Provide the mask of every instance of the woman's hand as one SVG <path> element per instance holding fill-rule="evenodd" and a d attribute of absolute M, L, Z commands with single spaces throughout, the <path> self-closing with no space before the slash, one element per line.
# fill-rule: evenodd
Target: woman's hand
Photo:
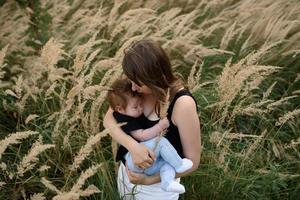
<path fill-rule="evenodd" d="M 130 183 L 134 184 L 138 184 L 145 185 L 145 184 L 147 177 L 145 174 L 140 173 L 136 173 L 128 169 L 127 164 L 126 166 L 126 170 Z"/>
<path fill-rule="evenodd" d="M 144 145 L 139 143 L 138 143 L 135 145 L 129 150 L 131 154 L 133 161 L 133 163 L 137 166 L 142 169 L 146 169 L 146 168 L 150 167 L 155 160 L 155 155 L 153 151 Z"/>
<path fill-rule="evenodd" d="M 126 170 L 130 183 L 135 184 L 145 185 L 149 185 L 154 184 L 160 182 L 160 178 L 159 174 L 154 175 L 152 176 L 148 176 L 144 174 L 140 173 L 136 173 L 128 169 L 127 165 L 126 167 Z"/>

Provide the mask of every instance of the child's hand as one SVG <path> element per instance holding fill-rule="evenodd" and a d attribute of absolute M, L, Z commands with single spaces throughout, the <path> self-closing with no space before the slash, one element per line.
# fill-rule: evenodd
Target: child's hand
<path fill-rule="evenodd" d="M 164 118 L 159 121 L 159 124 L 163 131 L 164 130 L 168 128 L 170 124 L 168 119 L 167 118 L 167 117 Z"/>

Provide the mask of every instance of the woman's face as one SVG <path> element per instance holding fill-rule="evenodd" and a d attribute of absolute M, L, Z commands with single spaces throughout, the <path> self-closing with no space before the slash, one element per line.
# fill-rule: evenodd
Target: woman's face
<path fill-rule="evenodd" d="M 131 80 L 132 86 L 132 91 L 138 92 L 139 93 L 143 95 L 148 94 L 152 94 L 152 93 L 151 89 L 144 84 L 140 84 L 140 85 L 137 84 L 132 81 Z"/>

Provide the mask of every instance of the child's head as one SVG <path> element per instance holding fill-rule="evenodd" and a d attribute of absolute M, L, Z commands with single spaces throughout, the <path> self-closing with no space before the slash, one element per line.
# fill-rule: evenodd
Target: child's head
<path fill-rule="evenodd" d="M 114 111 L 134 117 L 139 117 L 142 113 L 143 111 L 142 106 L 142 102 L 141 97 L 137 95 L 132 91 L 131 86 L 132 88 L 131 82 L 127 79 L 118 79 L 112 84 L 111 88 L 108 92 L 108 101 L 110 105 L 110 106 Z"/>

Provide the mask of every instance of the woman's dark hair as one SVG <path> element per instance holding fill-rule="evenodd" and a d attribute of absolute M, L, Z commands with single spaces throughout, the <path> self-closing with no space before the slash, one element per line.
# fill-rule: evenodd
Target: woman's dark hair
<path fill-rule="evenodd" d="M 154 96 L 158 98 L 158 101 L 163 101 L 166 96 L 167 89 L 170 88 L 170 98 L 177 92 L 177 90 L 183 86 L 182 82 L 173 74 L 170 61 L 168 56 L 159 44 L 149 39 L 144 39 L 133 43 L 130 48 L 126 49 L 124 52 L 124 58 L 122 63 L 123 71 L 127 77 L 138 85 L 144 84 L 149 87 L 152 91 Z"/>

